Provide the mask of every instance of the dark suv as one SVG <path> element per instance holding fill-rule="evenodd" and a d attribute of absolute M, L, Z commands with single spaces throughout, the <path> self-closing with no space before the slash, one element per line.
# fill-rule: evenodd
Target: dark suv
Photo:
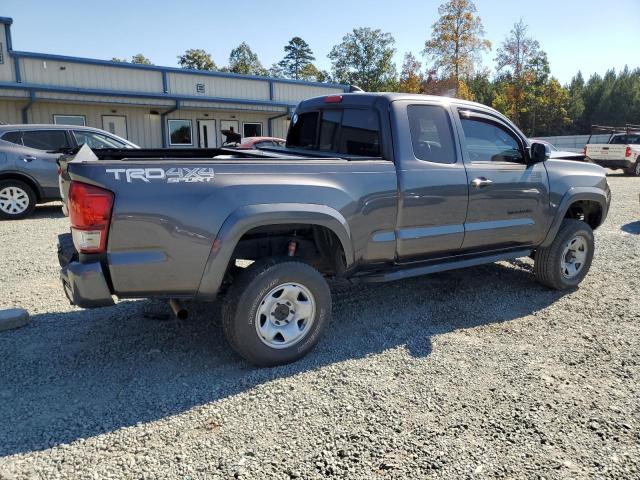
<path fill-rule="evenodd" d="M 95 128 L 65 125 L 26 125 L 0 125 L 0 219 L 19 219 L 28 216 L 37 204 L 60 199 L 56 162 L 62 150 L 86 144 L 93 149 L 116 148 L 139 148 L 134 144 L 122 138 Z"/>

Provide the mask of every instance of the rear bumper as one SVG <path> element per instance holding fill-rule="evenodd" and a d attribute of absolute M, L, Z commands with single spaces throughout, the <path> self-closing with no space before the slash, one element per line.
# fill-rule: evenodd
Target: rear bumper
<path fill-rule="evenodd" d="M 631 158 L 622 160 L 600 160 L 592 159 L 587 157 L 587 160 L 605 168 L 622 169 L 626 169 L 632 166 L 635 162 Z"/>
<path fill-rule="evenodd" d="M 114 304 L 113 299 L 100 262 L 81 263 L 76 260 L 75 249 L 72 253 L 73 245 L 69 245 L 70 234 L 59 235 L 58 254 L 61 267 L 60 276 L 65 294 L 72 304 L 84 308 L 91 308 L 109 306 Z"/>

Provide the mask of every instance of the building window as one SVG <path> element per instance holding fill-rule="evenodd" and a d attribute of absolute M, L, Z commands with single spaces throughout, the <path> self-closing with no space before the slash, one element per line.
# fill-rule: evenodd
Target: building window
<path fill-rule="evenodd" d="M 204 94 L 205 92 L 205 84 L 201 84 L 200 83 L 196 84 L 196 92 L 200 94 Z"/>
<path fill-rule="evenodd" d="M 81 115 L 54 115 L 54 124 L 59 125 L 65 125 L 84 126 L 86 125 L 85 116 Z"/>
<path fill-rule="evenodd" d="M 243 123 L 243 138 L 250 137 L 262 136 L 262 123 Z"/>
<path fill-rule="evenodd" d="M 177 146 L 192 145 L 192 124 L 191 120 L 168 120 L 168 126 L 170 145 Z"/>

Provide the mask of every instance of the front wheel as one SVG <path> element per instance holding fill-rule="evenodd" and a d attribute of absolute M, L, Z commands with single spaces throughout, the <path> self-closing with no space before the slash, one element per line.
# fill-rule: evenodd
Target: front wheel
<path fill-rule="evenodd" d="M 271 258 L 256 262 L 246 269 L 231 286 L 225 298 L 222 311 L 223 329 L 228 342 L 234 350 L 251 363 L 257 366 L 275 366 L 292 362 L 306 355 L 318 342 L 329 321 L 331 310 L 331 297 L 329 288 L 323 276 L 316 270 L 307 264 L 292 260 Z"/>
<path fill-rule="evenodd" d="M 584 278 L 588 272 L 593 258 L 594 250 L 594 238 L 592 229 L 588 224 L 582 221 L 573 219 L 565 219 L 551 244 L 547 247 L 538 248 L 536 252 L 534 270 L 536 278 L 541 284 L 557 290 L 564 290 L 576 287 Z"/>

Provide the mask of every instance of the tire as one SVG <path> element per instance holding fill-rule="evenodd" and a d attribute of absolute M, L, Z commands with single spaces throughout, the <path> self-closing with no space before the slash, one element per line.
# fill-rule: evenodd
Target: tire
<path fill-rule="evenodd" d="M 639 156 L 634 165 L 631 166 L 624 172 L 631 176 L 633 176 L 640 177 L 640 158 Z"/>
<path fill-rule="evenodd" d="M 594 238 L 592 229 L 588 224 L 582 221 L 573 219 L 564 219 L 551 245 L 537 249 L 535 258 L 534 271 L 537 281 L 546 286 L 558 290 L 565 290 L 577 287 L 587 274 L 592 262 L 594 251 Z"/>
<path fill-rule="evenodd" d="M 35 192 L 29 185 L 21 181 L 11 179 L 9 180 L 0 181 L 0 219 L 16 220 L 24 218 L 30 215 L 36 207 L 37 199 Z"/>
<path fill-rule="evenodd" d="M 282 365 L 296 361 L 311 351 L 320 339 L 330 319 L 332 302 L 328 284 L 319 272 L 307 264 L 287 258 L 270 258 L 256 262 L 246 269 L 229 288 L 222 309 L 222 323 L 225 336 L 230 346 L 240 355 L 252 364 L 262 367 Z"/>

